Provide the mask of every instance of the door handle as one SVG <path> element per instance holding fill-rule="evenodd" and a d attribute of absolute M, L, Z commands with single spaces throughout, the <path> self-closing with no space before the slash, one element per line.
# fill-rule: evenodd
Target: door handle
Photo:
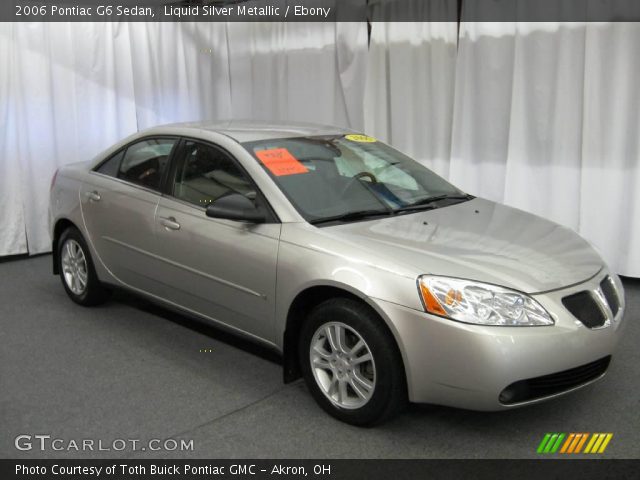
<path fill-rule="evenodd" d="M 87 198 L 91 201 L 97 202 L 101 200 L 101 196 L 98 192 L 94 190 L 95 191 L 86 192 L 85 194 Z"/>
<path fill-rule="evenodd" d="M 166 229 L 173 230 L 179 230 L 180 228 L 180 224 L 175 221 L 177 220 L 173 217 L 169 217 L 167 218 L 161 217 L 161 221 L 160 222 Z"/>

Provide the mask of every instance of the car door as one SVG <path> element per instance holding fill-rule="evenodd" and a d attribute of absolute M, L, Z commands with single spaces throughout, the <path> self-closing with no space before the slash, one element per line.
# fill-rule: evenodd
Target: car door
<path fill-rule="evenodd" d="M 158 282 L 154 272 L 158 261 L 151 254 L 155 239 L 155 215 L 160 196 L 160 192 L 173 148 L 178 142 L 177 138 L 157 137 L 139 140 L 118 151 L 89 174 L 81 189 L 81 205 L 83 217 L 90 241 L 99 258 L 115 277 L 126 285 L 152 293 L 156 292 Z"/>
<path fill-rule="evenodd" d="M 276 265 L 281 226 L 272 214 L 266 223 L 257 224 L 206 217 L 206 207 L 220 197 L 232 193 L 239 193 L 266 206 L 266 202 L 251 179 L 238 162 L 222 149 L 207 143 L 191 140 L 184 140 L 177 158 L 166 195 L 161 198 L 156 214 L 156 228 L 158 244 L 158 254 L 163 260 L 161 275 L 166 285 L 163 294 L 164 298 L 234 328 L 269 341 L 273 341 L 273 322 L 275 305 Z"/>

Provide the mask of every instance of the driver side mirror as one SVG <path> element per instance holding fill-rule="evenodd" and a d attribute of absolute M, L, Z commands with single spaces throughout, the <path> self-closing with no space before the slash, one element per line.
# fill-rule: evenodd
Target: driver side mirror
<path fill-rule="evenodd" d="M 208 217 L 239 221 L 245 221 L 251 223 L 262 223 L 266 221 L 266 216 L 250 199 L 243 195 L 237 193 L 233 193 L 222 197 L 216 200 L 206 208 L 206 214 Z"/>

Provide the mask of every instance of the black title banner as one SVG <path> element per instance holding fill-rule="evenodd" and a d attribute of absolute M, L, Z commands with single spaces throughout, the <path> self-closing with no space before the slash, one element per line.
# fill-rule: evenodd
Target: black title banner
<path fill-rule="evenodd" d="M 66 22 L 82 21 L 89 22 L 139 21 L 152 22 L 204 21 L 209 22 L 246 21 L 269 21 L 286 22 L 309 21 L 327 22 L 356 21 L 428 22 L 443 21 L 565 21 L 569 22 L 598 21 L 640 21 L 640 1 L 636 0 L 187 0 L 183 1 L 163 0 L 66 0 L 50 1 L 28 0 L 3 0 L 0 4 L 0 21 L 19 22 L 23 21 Z"/>
<path fill-rule="evenodd" d="M 581 480 L 626 479 L 636 479 L 640 466 L 640 460 L 450 460 L 190 460 L 139 460 L 116 459 L 112 460 L 0 460 L 0 479 L 103 479 L 107 480 L 124 479 L 143 480 L 147 479 L 168 478 L 176 479 L 249 478 L 257 480 L 285 478 L 298 480 L 311 479 L 352 480 L 356 479 L 381 480 L 427 479 L 431 480 L 472 479 L 501 479 L 516 478 L 520 480 L 564 478 L 577 478 Z"/>

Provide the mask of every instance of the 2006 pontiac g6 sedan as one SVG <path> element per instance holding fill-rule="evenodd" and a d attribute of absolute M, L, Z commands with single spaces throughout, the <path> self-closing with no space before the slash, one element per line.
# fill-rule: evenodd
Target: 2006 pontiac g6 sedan
<path fill-rule="evenodd" d="M 549 399 L 594 382 L 605 374 L 622 329 L 625 304 L 622 284 L 588 243 L 569 229 L 519 210 L 465 194 L 414 160 L 371 137 L 332 127 L 228 122 L 216 124 L 181 124 L 150 129 L 125 139 L 92 161 L 60 168 L 52 182 L 50 215 L 55 271 L 71 299 L 82 305 L 95 305 L 105 300 L 113 287 L 124 288 L 272 347 L 283 355 L 285 382 L 302 376 L 319 405 L 340 420 L 359 425 L 371 425 L 397 413 L 408 400 L 480 410 L 502 410 Z"/>

